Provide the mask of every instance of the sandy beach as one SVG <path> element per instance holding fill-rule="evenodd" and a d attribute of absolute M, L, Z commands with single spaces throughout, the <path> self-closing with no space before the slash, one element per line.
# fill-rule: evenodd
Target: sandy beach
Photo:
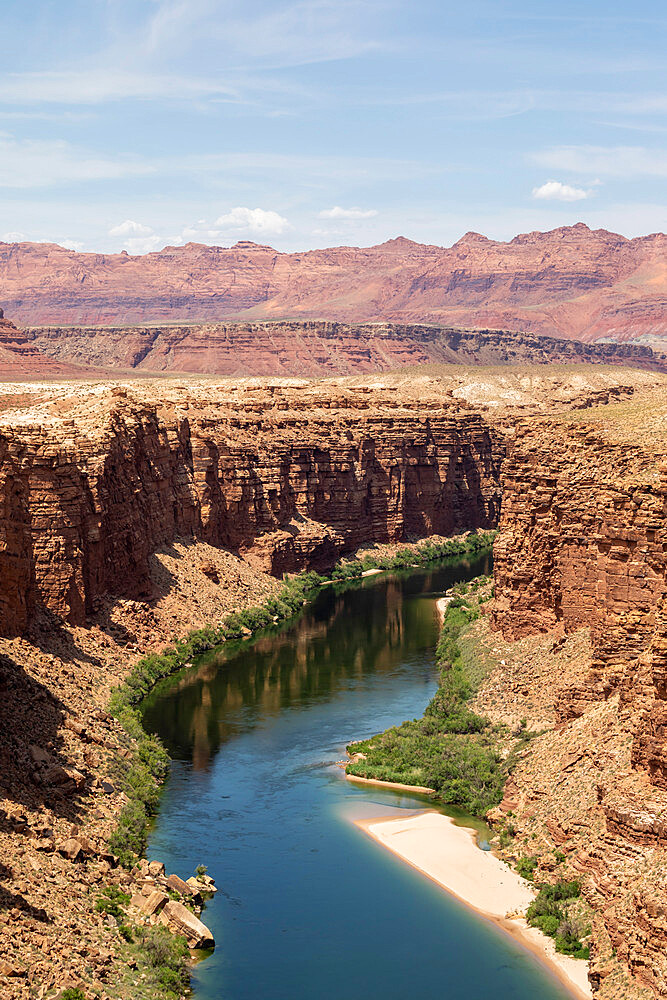
<path fill-rule="evenodd" d="M 357 783 L 389 788 L 394 791 L 403 791 L 411 793 L 416 793 L 428 795 L 436 795 L 435 790 L 430 787 L 405 784 L 377 779 L 363 777 L 350 774 L 345 771 L 345 776 L 348 781 Z M 341 766 L 345 767 L 349 761 L 347 762 L 342 762 Z"/>
<path fill-rule="evenodd" d="M 447 607 L 453 598 L 450 596 L 445 596 L 436 600 L 436 608 L 441 622 L 444 621 L 445 612 Z"/>
<path fill-rule="evenodd" d="M 420 871 L 474 910 L 495 922 L 536 955 L 578 1000 L 590 1000 L 592 994 L 587 977 L 587 963 L 558 954 L 552 940 L 528 925 L 520 915 L 534 898 L 535 893 L 531 885 L 490 852 L 480 850 L 476 845 L 474 831 L 455 825 L 452 819 L 440 813 L 428 811 L 401 818 L 361 820 L 356 824 L 377 842 Z"/>

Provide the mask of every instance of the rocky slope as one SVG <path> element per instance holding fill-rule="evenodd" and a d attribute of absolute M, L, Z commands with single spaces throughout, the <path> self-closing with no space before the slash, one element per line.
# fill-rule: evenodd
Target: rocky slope
<path fill-rule="evenodd" d="M 244 323 L 116 328 L 102 327 L 45 327 L 26 329 L 21 336 L 41 357 L 47 356 L 54 365 L 88 367 L 142 372 L 192 372 L 216 375 L 296 375 L 309 376 L 364 373 L 428 364 L 456 364 L 495 365 L 579 363 L 628 365 L 667 372 L 667 355 L 646 345 L 592 344 L 500 330 L 479 330 L 443 328 L 414 324 L 350 324 L 319 321 L 302 322 Z"/>
<path fill-rule="evenodd" d="M 469 232 L 450 248 L 422 245 L 400 238 L 369 248 L 341 247 L 290 254 L 243 241 L 228 249 L 192 244 L 134 257 L 127 254 L 78 253 L 52 244 L 0 244 L 0 304 L 20 325 L 135 325 L 148 322 L 215 321 L 226 319 L 323 318 L 342 321 L 396 321 L 513 329 L 590 341 L 605 337 L 618 341 L 665 336 L 667 317 L 667 237 L 660 233 L 632 240 L 580 224 L 543 233 L 525 233 L 504 244 Z"/>
<path fill-rule="evenodd" d="M 547 641 L 547 661 L 570 639 L 585 643 L 574 668 L 544 681 L 551 689 L 554 728 L 532 744 L 513 776 L 500 815 L 511 813 L 524 853 L 538 853 L 552 869 L 555 849 L 566 852 L 570 869 L 583 877 L 586 896 L 596 911 L 593 933 L 592 979 L 600 998 L 667 997 L 665 872 L 667 868 L 667 783 L 665 779 L 665 678 L 667 570 L 667 407 L 663 390 L 646 393 L 640 402 L 624 402 L 573 418 L 522 423 L 511 445 L 503 474 L 503 513 L 496 549 L 493 624 L 512 644 L 543 632 Z M 516 679 L 527 695 L 534 680 L 535 664 Z"/>
<path fill-rule="evenodd" d="M 505 797 L 528 853 L 561 845 L 597 911 L 593 970 L 605 1000 L 664 994 L 664 809 L 665 629 L 658 607 L 665 590 L 665 484 L 657 473 L 667 453 L 664 374 L 583 366 L 465 370 L 451 366 L 420 373 L 324 380 L 188 380 L 3 384 L 0 394 L 0 990 L 11 1000 L 81 982 L 107 999 L 122 975 L 117 929 L 93 910 L 97 892 L 113 878 L 103 844 L 125 800 L 108 776 L 113 756 L 127 752 L 123 734 L 105 712 L 110 689 L 142 653 L 275 591 L 282 570 L 327 563 L 357 545 L 491 525 L 498 518 L 501 481 L 506 495 L 498 554 L 495 621 L 508 635 L 487 634 L 499 672 L 487 691 L 499 719 L 528 717 L 547 733 L 532 742 Z M 87 847 L 75 862 L 57 848 L 74 836 Z"/>

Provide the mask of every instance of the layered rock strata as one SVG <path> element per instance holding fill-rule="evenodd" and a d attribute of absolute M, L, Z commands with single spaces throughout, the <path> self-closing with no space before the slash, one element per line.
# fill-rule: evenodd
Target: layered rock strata
<path fill-rule="evenodd" d="M 80 253 L 51 244 L 0 243 L 0 305 L 21 324 L 128 325 L 150 322 L 207 322 L 225 319 L 324 318 L 342 321 L 399 321 L 509 328 L 583 340 L 664 338 L 667 314 L 666 236 L 660 232 L 630 240 L 620 235 L 579 225 L 519 235 L 509 242 L 496 242 L 474 232 L 467 233 L 451 247 L 422 245 L 400 237 L 369 248 L 339 247 L 288 254 L 245 241 L 228 248 L 191 243 L 143 255 Z"/>
<path fill-rule="evenodd" d="M 5 634 L 24 630 L 36 609 L 43 608 L 72 623 L 83 623 L 97 598 L 108 593 L 143 598 L 150 596 L 149 559 L 154 550 L 177 536 L 190 536 L 244 554 L 274 574 L 333 564 L 340 553 L 368 543 L 494 526 L 499 512 L 499 474 L 504 441 L 479 415 L 450 399 L 405 404 L 391 390 L 337 389 L 328 394 L 317 389 L 209 387 L 199 395 L 187 392 L 155 405 L 149 386 L 141 392 L 125 388 L 93 390 L 85 407 L 69 418 L 60 406 L 15 410 L 0 428 L 0 572 L 5 583 L 0 594 L 0 631 Z"/>
<path fill-rule="evenodd" d="M 585 344 L 577 341 L 504 330 L 460 328 L 388 323 L 358 324 L 317 321 L 270 322 L 119 327 L 43 327 L 27 329 L 21 334 L 25 343 L 55 364 L 143 372 L 193 372 L 217 375 L 301 375 L 308 376 L 365 373 L 425 364 L 505 365 L 571 363 L 628 365 L 649 370 L 667 371 L 667 356 L 661 350 L 638 344 Z"/>
<path fill-rule="evenodd" d="M 607 411 L 605 418 L 593 410 L 593 422 L 541 420 L 532 426 L 522 425 L 510 447 L 503 474 L 503 511 L 495 553 L 496 598 L 491 620 L 507 641 L 544 632 L 557 650 L 570 635 L 590 634 L 590 654 L 579 660 L 579 670 L 552 680 L 555 729 L 532 744 L 508 786 L 500 815 L 511 813 L 526 852 L 566 851 L 569 868 L 582 876 L 586 897 L 595 909 L 591 979 L 600 998 L 667 997 L 666 927 L 667 795 L 665 739 L 667 735 L 667 633 L 665 611 L 667 592 L 667 406 L 661 393 L 645 401 L 643 409 L 625 403 Z"/>

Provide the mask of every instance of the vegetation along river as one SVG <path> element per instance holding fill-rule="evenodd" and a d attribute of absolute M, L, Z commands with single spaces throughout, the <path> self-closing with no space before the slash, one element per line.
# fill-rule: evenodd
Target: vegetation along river
<path fill-rule="evenodd" d="M 410 867 L 369 840 L 351 820 L 423 807 L 419 797 L 347 782 L 335 762 L 344 757 L 345 744 L 421 714 L 437 686 L 434 653 L 439 628 L 434 601 L 452 584 L 488 571 L 488 555 L 471 560 L 454 560 L 428 571 L 376 576 L 341 590 L 326 587 L 299 618 L 252 641 L 203 655 L 191 670 L 163 684 L 145 704 L 146 727 L 160 733 L 174 760 L 148 854 L 165 861 L 168 870 L 188 876 L 200 862 L 207 864 L 220 890 L 202 915 L 218 942 L 215 952 L 193 970 L 195 1000 L 402 1000 L 414 996 L 422 1000 L 562 1000 L 568 995 L 531 954 Z"/>

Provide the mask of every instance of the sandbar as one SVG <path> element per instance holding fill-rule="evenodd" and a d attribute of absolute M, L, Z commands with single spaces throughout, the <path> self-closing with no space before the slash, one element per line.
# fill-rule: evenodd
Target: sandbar
<path fill-rule="evenodd" d="M 436 602 L 436 608 L 441 622 L 444 620 L 446 609 L 449 604 L 454 598 L 451 596 L 445 596 L 440 598 Z"/>
<path fill-rule="evenodd" d="M 587 962 L 558 954 L 553 941 L 534 928 L 529 927 L 522 914 L 535 896 L 534 888 L 491 852 L 477 848 L 474 830 L 457 826 L 451 818 L 434 811 L 423 811 L 405 818 L 360 820 L 355 823 L 372 838 L 431 879 L 480 914 L 496 923 L 537 956 L 578 1000 L 590 1000 L 593 995 L 587 979 Z"/>

